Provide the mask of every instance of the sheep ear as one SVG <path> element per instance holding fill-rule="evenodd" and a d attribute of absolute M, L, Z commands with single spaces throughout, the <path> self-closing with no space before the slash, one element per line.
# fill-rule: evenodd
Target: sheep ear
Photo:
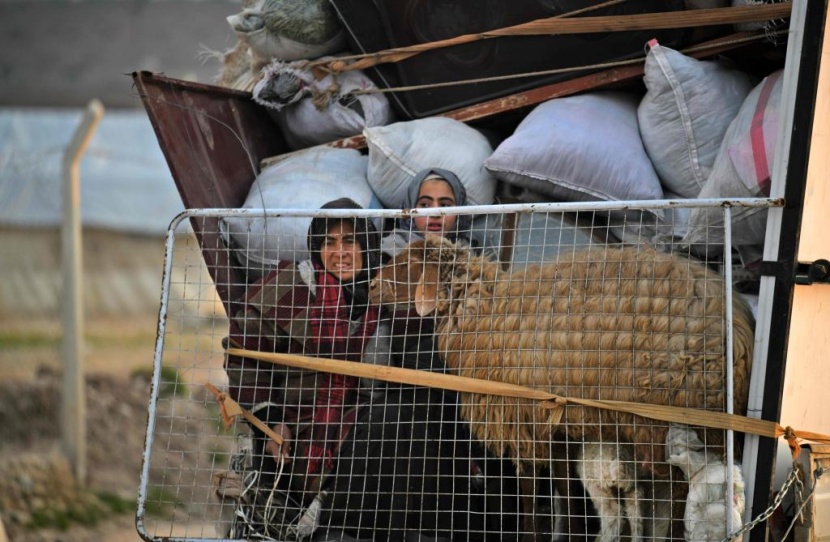
<path fill-rule="evenodd" d="M 435 310 L 437 301 L 438 281 L 438 264 L 432 263 L 426 263 L 415 290 L 414 302 L 416 311 L 419 316 L 427 316 Z"/>

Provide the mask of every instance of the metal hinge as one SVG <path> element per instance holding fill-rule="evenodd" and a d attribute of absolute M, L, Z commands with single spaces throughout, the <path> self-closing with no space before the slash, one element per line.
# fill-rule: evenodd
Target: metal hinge
<path fill-rule="evenodd" d="M 830 261 L 824 259 L 820 259 L 809 263 L 803 262 L 797 262 L 796 267 L 795 284 L 810 285 L 814 283 L 830 283 Z"/>
<path fill-rule="evenodd" d="M 794 281 L 796 284 L 809 285 L 816 283 L 830 283 L 830 261 L 824 259 L 820 259 L 812 262 L 796 262 L 794 269 Z M 784 262 L 765 261 L 760 264 L 758 271 L 761 276 L 775 276 L 780 278 L 786 270 Z"/>

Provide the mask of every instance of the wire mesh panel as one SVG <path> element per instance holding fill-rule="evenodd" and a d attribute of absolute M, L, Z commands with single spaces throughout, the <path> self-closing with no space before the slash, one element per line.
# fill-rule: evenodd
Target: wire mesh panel
<path fill-rule="evenodd" d="M 609 540 L 720 538 L 741 527 L 743 481 L 732 460 L 740 451 L 740 438 L 702 424 L 698 411 L 745 413 L 754 338 L 752 312 L 733 288 L 728 204 L 701 202 L 710 225 L 692 242 L 683 227 L 691 202 L 627 203 L 606 205 L 550 204 L 473 207 L 410 211 L 363 211 L 341 203 L 319 211 L 198 210 L 186 212 L 173 222 L 169 236 L 138 518 L 139 531 L 145 539 L 336 540 L 515 540 L 534 534 L 543 538 L 589 536 Z M 225 314 L 204 309 L 218 294 Z"/>

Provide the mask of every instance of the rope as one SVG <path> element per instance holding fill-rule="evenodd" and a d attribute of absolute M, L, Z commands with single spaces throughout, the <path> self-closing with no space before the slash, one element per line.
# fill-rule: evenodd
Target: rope
<path fill-rule="evenodd" d="M 600 70 L 635 65 L 643 63 L 645 56 L 632 59 L 602 63 L 529 72 L 464 80 L 389 88 L 372 88 L 352 91 L 349 93 L 355 95 L 388 93 L 397 92 L 404 92 L 483 83 L 560 74 L 593 70 Z M 709 44 L 691 47 L 681 50 L 682 53 L 686 54 L 754 42 L 769 39 L 776 36 L 785 35 L 787 31 L 776 31 L 778 32 L 760 34 Z"/>
<path fill-rule="evenodd" d="M 791 2 L 693 10 L 677 12 L 650 13 L 633 15 L 570 18 L 562 15 L 476 34 L 469 34 L 443 40 L 390 49 L 373 53 L 343 57 L 332 60 L 311 62 L 309 66 L 334 72 L 365 69 L 379 64 L 400 62 L 418 54 L 432 50 L 501 37 L 516 36 L 555 35 L 650 30 L 762 22 L 789 17 L 791 9 Z"/>
<path fill-rule="evenodd" d="M 797 430 L 790 427 L 783 427 L 777 423 L 738 415 L 679 407 L 609 400 L 595 400 L 571 397 L 564 397 L 542 390 L 501 382 L 409 369 L 322 358 L 313 358 L 294 354 L 278 353 L 267 353 L 229 347 L 225 354 L 293 367 L 412 385 L 433 387 L 467 393 L 477 393 L 536 400 L 549 409 L 562 409 L 569 404 L 591 407 L 631 414 L 662 421 L 744 432 L 772 438 L 785 437 L 795 459 L 800 451 L 800 440 L 806 440 L 830 444 L 830 436 L 818 433 Z"/>
<path fill-rule="evenodd" d="M 264 433 L 276 443 L 282 447 L 284 441 L 282 437 L 276 433 L 249 411 L 243 408 L 225 393 L 220 391 L 210 383 L 206 383 L 205 386 L 214 396 L 219 404 L 220 414 L 224 423 L 225 429 L 229 429 L 234 417 L 241 416 Z"/>
<path fill-rule="evenodd" d="M 336 59 L 323 61 L 305 61 L 303 65 L 312 69 L 318 69 L 326 73 L 334 72 L 355 70 L 360 68 L 347 67 L 353 61 L 358 61 L 370 58 L 373 58 L 388 51 L 373 52 L 375 53 L 359 54 L 338 56 Z M 627 2 L 629 0 L 609 0 L 609 1 L 568 12 L 550 18 L 555 19 L 570 17 Z M 332 64 L 335 63 L 340 66 L 342 62 L 343 69 L 333 69 Z M 433 43 L 441 43 L 439 42 L 430 42 Z"/>

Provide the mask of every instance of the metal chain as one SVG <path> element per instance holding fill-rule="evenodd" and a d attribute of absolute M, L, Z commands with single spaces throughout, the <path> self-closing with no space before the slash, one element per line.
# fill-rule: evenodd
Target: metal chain
<path fill-rule="evenodd" d="M 728 535 L 722 542 L 730 542 L 741 536 L 744 533 L 749 531 L 759 524 L 767 520 L 781 504 L 786 494 L 793 483 L 798 482 L 799 486 L 803 485 L 800 479 L 799 469 L 794 467 L 770 506 L 761 514 L 757 518 L 743 526 L 741 529 Z"/>
<path fill-rule="evenodd" d="M 801 503 L 789 527 L 781 539 L 785 541 L 796 524 L 799 519 L 804 523 L 803 513 L 804 509 L 812 498 L 817 486 L 819 480 L 822 476 L 825 470 L 819 465 L 812 473 L 811 487 L 810 490 L 806 496 L 802 496 L 803 487 L 803 483 L 799 482 L 798 497 Z"/>

